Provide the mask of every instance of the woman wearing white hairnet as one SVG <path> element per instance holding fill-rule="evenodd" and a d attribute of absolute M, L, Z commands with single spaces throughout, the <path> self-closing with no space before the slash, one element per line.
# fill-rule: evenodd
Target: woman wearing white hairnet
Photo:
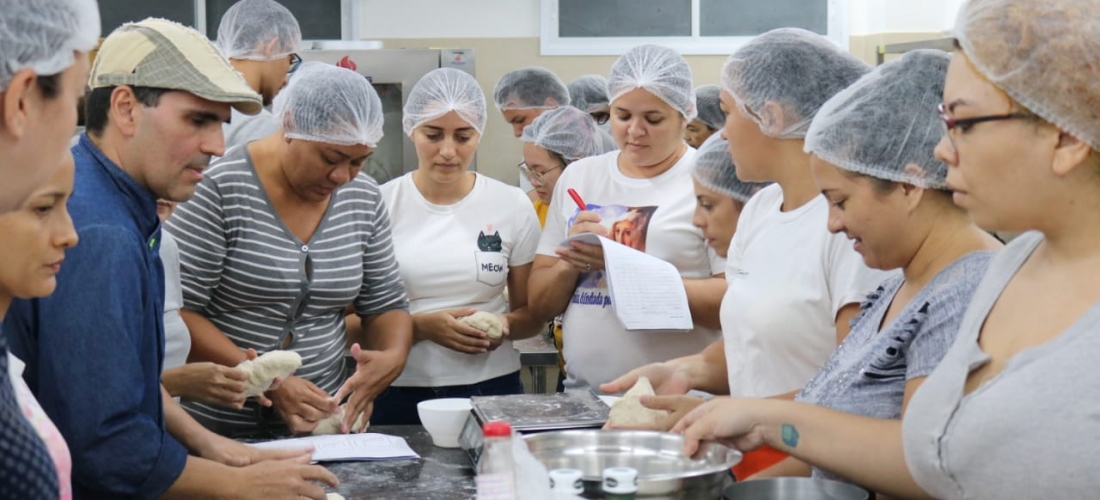
<path fill-rule="evenodd" d="M 723 131 L 740 180 L 754 182 L 775 181 L 746 204 L 730 246 L 726 270 L 729 285 L 721 304 L 722 340 L 695 356 L 673 363 L 649 366 L 620 378 L 603 390 L 615 390 L 632 385 L 639 375 L 649 376 L 659 394 L 681 394 L 688 389 L 739 396 L 793 397 L 818 370 L 849 331 L 849 322 L 859 311 L 859 303 L 889 275 L 867 267 L 844 236 L 827 231 L 828 203 L 812 182 L 809 154 L 803 151 L 805 134 L 815 114 L 824 102 L 868 72 L 871 68 L 819 35 L 800 29 L 777 29 L 761 35 L 731 55 L 723 69 L 721 99 L 728 118 Z M 749 455 L 734 471 L 741 479 L 784 458 L 770 449 Z"/>
<path fill-rule="evenodd" d="M 22 224 L 4 231 L 5 238 L 17 238 L 3 244 L 2 251 L 16 251 L 40 236 L 15 234 L 21 227 L 50 235 L 50 255 L 76 243 L 63 203 L 72 189 L 72 160 L 65 147 L 76 126 L 78 98 L 84 94 L 89 68 L 87 54 L 97 43 L 100 29 L 97 3 L 93 0 L 17 0 L 4 3 L 0 21 L 0 160 L 0 215 L 12 213 L 4 219 L 9 222 L 29 214 L 32 225 Z M 21 377 L 20 362 L 8 352 L 6 337 L 0 332 L 0 445 L 5 457 L 0 463 L 0 498 L 71 499 L 71 457 L 68 449 L 56 426 L 46 416 Z M 22 275 L 4 272 L 8 299 L 0 306 L 0 319 L 5 315 L 12 296 L 27 296 L 27 273 L 21 283 L 12 280 Z M 40 272 L 37 280 L 53 281 L 52 274 Z M 54 231 L 42 231 L 33 225 L 53 226 Z M 43 254 L 43 247 L 22 251 Z M 34 296 L 47 295 L 35 286 Z"/>
<path fill-rule="evenodd" d="M 751 197 L 770 183 L 743 182 L 736 177 L 736 169 L 728 150 L 728 142 L 719 136 L 711 136 L 698 149 L 692 169 L 696 202 L 693 224 L 702 230 L 705 239 L 719 257 L 727 258 L 730 243 L 735 232 L 740 214 Z"/>
<path fill-rule="evenodd" d="M 486 101 L 475 79 L 465 72 L 445 67 L 428 73 L 413 88 L 404 109 L 404 130 L 416 146 L 418 170 L 386 183 L 382 189 L 393 218 L 393 241 L 401 276 L 408 290 L 415 340 L 404 372 L 376 402 L 375 424 L 420 424 L 417 403 L 427 399 L 522 393 L 519 356 L 511 341 L 535 336 L 547 323 L 534 320 L 528 309 L 527 281 L 539 234 L 538 221 L 529 199 L 521 190 L 468 170 L 486 123 Z M 507 285 L 508 301 L 503 296 Z"/>
<path fill-rule="evenodd" d="M 246 348 L 258 351 L 289 350 L 301 354 L 302 368 L 264 395 L 274 404 L 270 409 L 250 400 L 241 411 L 194 402 L 184 404 L 197 420 L 218 433 L 228 436 L 285 430 L 300 434 L 313 431 L 321 420 L 335 414 L 343 417 L 341 430 L 348 432 L 361 414 L 369 419 L 373 399 L 402 371 L 411 340 L 411 322 L 390 239 L 390 220 L 378 185 L 359 171 L 382 137 L 382 105 L 368 81 L 353 71 L 321 64 L 298 73 L 273 110 L 282 124 L 281 131 L 232 151 L 214 164 L 189 202 L 181 205 L 165 225 L 178 241 L 184 306 L 181 312 L 193 339 L 189 361 L 208 361 L 234 367 L 245 359 Z M 347 336 L 344 311 L 351 304 L 365 327 L 364 345 L 352 344 L 351 352 L 358 364 L 350 379 L 343 372 Z M 346 409 L 336 407 L 349 394 Z"/>
<path fill-rule="evenodd" d="M 605 153 L 601 132 L 586 114 L 573 107 L 561 107 L 544 113 L 527 126 L 520 138 L 524 145 L 524 161 L 518 166 L 534 187 L 537 195 L 534 205 L 541 226 L 545 225 L 546 217 L 557 180 L 568 165 L 580 159 Z"/>
<path fill-rule="evenodd" d="M 603 126 L 609 124 L 610 116 L 610 103 L 607 92 L 607 79 L 600 75 L 592 74 L 578 77 L 567 85 L 572 106 L 590 115 L 597 125 Z"/>
<path fill-rule="evenodd" d="M 613 135 L 622 150 L 577 161 L 558 178 L 531 279 L 533 306 L 539 316 L 547 319 L 563 312 L 564 352 L 568 375 L 566 389 L 595 388 L 639 366 L 695 353 L 718 338 L 718 306 L 725 284 L 722 274 L 724 262 L 709 249 L 700 230 L 692 225 L 694 198 L 690 166 L 696 151 L 682 142 L 684 127 L 696 115 L 690 66 L 672 49 L 645 44 L 633 49 L 614 62 L 609 80 Z M 590 232 L 610 238 L 673 264 L 682 276 L 695 328 L 689 331 L 626 331 L 612 312 L 600 247 L 575 243 L 568 249 L 559 246 L 568 236 Z M 581 211 L 566 190 L 574 189 L 587 204 Z"/>
<path fill-rule="evenodd" d="M 698 149 L 711 136 L 723 128 L 725 121 L 725 115 L 720 106 L 719 94 L 720 90 L 717 85 L 705 85 L 695 88 L 698 116 L 689 123 L 685 132 L 685 141 L 691 146 Z"/>
<path fill-rule="evenodd" d="M 940 51 L 913 51 L 880 67 L 828 101 L 816 115 L 806 138 L 815 183 L 830 202 L 829 230 L 849 236 L 869 267 L 880 269 L 900 268 L 903 272 L 886 280 L 862 305 L 862 313 L 852 323 L 852 332 L 795 400 L 875 419 L 900 419 L 912 395 L 941 360 L 955 338 L 966 307 L 1000 243 L 972 223 L 965 211 L 954 205 L 945 183 L 947 166 L 933 157 L 933 150 L 942 136 L 942 124 L 933 106 L 941 97 L 949 56 Z M 791 457 L 782 463 L 760 473 L 756 477 L 808 474 L 809 466 Z M 848 479 L 821 468 L 813 467 L 813 477 Z M 862 485 L 878 490 L 882 483 Z"/>
<path fill-rule="evenodd" d="M 1093 497 L 1100 483 L 1092 468 L 1100 461 L 1100 449 L 1080 432 L 1094 426 L 1100 388 L 1096 374 L 1100 294 L 1095 285 L 1100 278 L 1100 211 L 1100 122 L 1095 115 L 1100 98 L 1094 75 L 1081 68 L 1100 66 L 1100 47 L 1095 36 L 1100 7 L 1096 2 L 1009 0 L 978 0 L 963 6 L 954 31 L 961 48 L 948 67 L 941 111 L 947 133 L 936 148 L 936 157 L 948 164 L 947 183 L 955 201 L 984 230 L 1027 231 L 994 257 L 962 320 L 954 344 L 911 399 L 902 422 L 857 417 L 812 406 L 738 400 L 716 401 L 696 410 L 681 423 L 691 450 L 699 439 L 723 439 L 747 449 L 765 443 L 778 446 L 804 460 L 894 496 L 913 498 L 986 498 L 1013 499 Z"/>
<path fill-rule="evenodd" d="M 580 159 L 598 155 L 608 152 L 602 144 L 606 135 L 597 126 L 590 115 L 572 106 L 566 106 L 545 112 L 526 127 L 520 139 L 524 142 L 524 161 L 518 166 L 533 186 L 537 197 L 533 203 L 540 225 L 544 226 L 557 180 L 568 165 Z M 564 359 L 562 355 L 562 332 L 559 318 L 555 318 L 553 330 L 554 342 L 559 354 L 559 390 L 563 389 L 564 375 Z"/>
<path fill-rule="evenodd" d="M 600 75 L 592 75 L 580 76 L 567 85 L 572 106 L 588 114 L 596 123 L 599 129 L 603 152 L 609 152 L 619 148 L 610 134 L 610 106 L 607 94 L 607 79 Z"/>

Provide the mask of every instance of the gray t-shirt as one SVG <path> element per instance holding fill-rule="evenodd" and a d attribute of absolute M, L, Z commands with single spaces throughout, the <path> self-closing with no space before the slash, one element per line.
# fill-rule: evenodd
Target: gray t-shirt
<path fill-rule="evenodd" d="M 295 374 L 333 395 L 345 380 L 344 359 L 346 341 L 345 308 L 351 303 L 358 315 L 365 317 L 408 308 L 407 298 L 394 255 L 388 213 L 377 182 L 361 174 L 331 194 L 328 208 L 310 240 L 303 242 L 289 230 L 274 208 L 245 148 L 236 148 L 211 165 L 191 201 L 181 204 L 165 225 L 179 243 L 184 308 L 202 314 L 241 349 L 254 348 L 260 354 L 280 348 L 300 353 L 304 363 Z M 249 399 L 243 412 L 197 402 L 184 402 L 184 408 L 206 427 L 225 436 L 283 430 L 281 419 L 270 410 Z"/>
<path fill-rule="evenodd" d="M 932 496 L 943 499 L 986 499 L 1095 498 L 1100 490 L 1100 476 L 1094 469 L 1100 462 L 1100 379 L 1097 360 L 1100 346 L 1100 302 L 1094 305 L 1069 328 L 1047 343 L 1026 349 L 1009 359 L 1001 372 L 965 397 L 964 388 L 969 373 L 990 361 L 978 344 L 980 330 L 1001 292 L 1043 239 L 1041 233 L 1026 233 L 1010 243 L 993 261 L 964 316 L 956 342 L 912 398 L 902 425 L 907 466 L 918 484 Z"/>
<path fill-rule="evenodd" d="M 798 396 L 796 400 L 854 414 L 881 419 L 900 419 L 906 383 L 913 379 L 928 376 L 935 368 L 954 341 L 964 311 L 995 253 L 991 251 L 978 251 L 963 256 L 939 272 L 906 306 L 898 316 L 880 330 L 883 319 L 904 281 L 904 276 L 897 274 L 890 277 L 861 304 L 861 312 L 852 321 L 850 334 Z M 844 479 L 814 467 L 814 477 L 840 480 Z"/>

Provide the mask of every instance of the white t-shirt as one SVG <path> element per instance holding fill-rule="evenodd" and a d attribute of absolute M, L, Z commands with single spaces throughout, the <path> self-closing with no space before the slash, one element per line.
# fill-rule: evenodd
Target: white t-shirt
<path fill-rule="evenodd" d="M 410 314 L 462 308 L 472 308 L 493 313 L 506 313 L 508 308 L 503 295 L 509 268 L 530 264 L 534 259 L 540 228 L 533 206 L 523 191 L 482 175 L 477 175 L 473 190 L 459 202 L 446 206 L 429 203 L 416 187 L 410 173 L 382 185 L 382 192 L 391 215 L 394 250 L 409 300 Z M 474 384 L 520 370 L 519 354 L 507 339 L 497 350 L 476 356 L 458 352 L 429 341 L 417 342 L 412 348 L 404 371 L 392 385 L 408 387 L 436 387 Z"/>
<path fill-rule="evenodd" d="M 685 279 L 698 279 L 721 275 L 725 262 L 707 246 L 701 231 L 691 224 L 696 204 L 690 168 L 696 150 L 689 148 L 684 156 L 669 170 L 656 177 L 648 179 L 628 178 L 617 166 L 618 151 L 577 161 L 564 170 L 556 185 L 538 250 L 539 255 L 557 257 L 554 251 L 565 237 L 579 208 L 565 190 L 574 188 L 590 208 L 598 213 L 614 239 L 673 264 Z M 567 389 L 593 388 L 610 381 L 639 366 L 697 353 L 719 338 L 721 332 L 700 327 L 689 331 L 626 331 L 615 316 L 602 270 L 582 274 L 563 318 L 563 339 Z"/>
<path fill-rule="evenodd" d="M 180 273 L 179 249 L 175 238 L 167 231 L 162 231 L 160 254 L 163 263 L 165 278 L 164 324 L 165 330 L 165 355 L 162 371 L 185 365 L 191 346 L 190 332 L 180 314 L 183 303 Z"/>
<path fill-rule="evenodd" d="M 731 395 L 741 397 L 769 397 L 801 389 L 816 373 L 836 348 L 836 315 L 846 304 L 859 303 L 892 273 L 868 268 L 844 234 L 830 234 L 827 229 L 828 203 L 822 195 L 794 210 L 782 212 L 783 193 L 779 185 L 771 185 L 758 192 L 746 205 L 740 216 L 730 247 L 726 271 L 728 287 L 721 306 L 721 318 Z"/>

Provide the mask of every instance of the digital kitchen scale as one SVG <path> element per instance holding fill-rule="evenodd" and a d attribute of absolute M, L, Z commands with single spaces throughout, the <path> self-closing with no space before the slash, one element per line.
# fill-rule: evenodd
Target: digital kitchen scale
<path fill-rule="evenodd" d="M 600 428 L 606 423 L 611 409 L 590 390 L 550 394 L 529 394 L 502 396 L 476 396 L 471 398 L 472 410 L 459 438 L 459 443 L 476 465 L 481 452 L 483 439 L 482 424 L 492 421 L 507 421 L 516 432 L 525 433 L 571 429 Z"/>

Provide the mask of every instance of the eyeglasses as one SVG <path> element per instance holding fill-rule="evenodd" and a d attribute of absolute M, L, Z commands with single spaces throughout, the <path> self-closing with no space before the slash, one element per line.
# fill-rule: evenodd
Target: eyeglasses
<path fill-rule="evenodd" d="M 1000 115 L 992 115 L 958 119 L 948 116 L 947 110 L 945 104 L 940 103 L 937 108 L 945 129 L 949 137 L 954 129 L 959 128 L 964 131 L 974 124 L 985 122 L 989 122 L 1016 119 L 1031 119 L 1032 115 L 1021 113 L 1012 113 Z"/>
<path fill-rule="evenodd" d="M 589 114 L 597 124 L 602 125 L 608 122 L 610 118 L 610 113 L 606 111 L 597 111 L 589 113 Z"/>
<path fill-rule="evenodd" d="M 517 166 L 526 176 L 535 187 L 540 187 L 544 185 L 544 181 L 543 180 L 544 176 L 555 170 L 563 168 L 565 165 L 555 167 L 543 172 L 539 172 L 528 166 L 525 161 L 519 163 Z"/>
<path fill-rule="evenodd" d="M 302 62 L 301 57 L 295 53 L 291 53 L 289 56 L 290 64 L 289 68 L 287 72 L 289 74 L 296 72 L 299 68 Z"/>

